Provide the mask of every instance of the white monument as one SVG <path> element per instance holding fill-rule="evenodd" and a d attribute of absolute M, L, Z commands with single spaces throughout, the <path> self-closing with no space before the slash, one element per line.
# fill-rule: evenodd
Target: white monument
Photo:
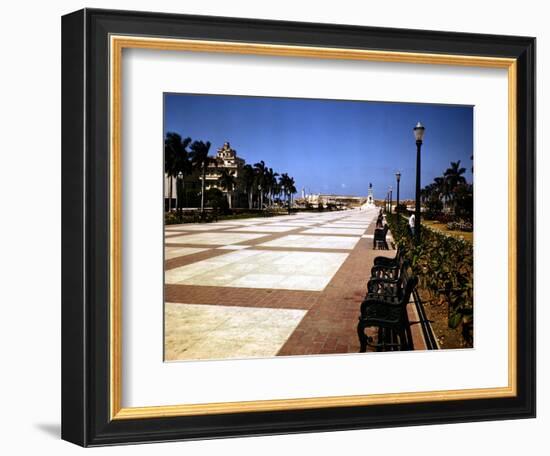
<path fill-rule="evenodd" d="M 372 183 L 369 183 L 368 194 L 366 205 L 368 207 L 375 207 L 375 205 L 373 195 Z"/>

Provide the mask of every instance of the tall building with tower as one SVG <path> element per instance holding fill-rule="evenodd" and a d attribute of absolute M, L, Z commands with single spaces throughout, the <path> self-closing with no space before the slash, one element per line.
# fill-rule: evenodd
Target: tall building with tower
<path fill-rule="evenodd" d="M 236 179 L 240 176 L 240 173 L 245 163 L 244 159 L 237 157 L 236 150 L 232 149 L 229 142 L 225 142 L 222 147 L 217 150 L 214 162 L 210 163 L 206 173 L 206 180 L 205 184 L 207 190 L 211 188 L 220 188 L 219 181 L 222 170 L 225 170 Z"/>
<path fill-rule="evenodd" d="M 240 177 L 245 160 L 237 156 L 236 150 L 231 147 L 229 142 L 225 142 L 222 147 L 218 149 L 213 161 L 209 165 L 206 171 L 205 190 L 213 188 L 219 188 L 223 193 L 227 194 L 226 189 L 222 188 L 219 181 L 221 176 L 222 170 L 226 170 L 230 174 L 236 179 Z M 185 192 L 195 194 L 194 205 L 198 204 L 198 197 L 195 196 L 200 192 L 201 182 L 200 170 L 197 170 L 189 176 L 185 176 Z M 172 197 L 172 202 L 171 206 L 175 208 L 177 191 L 177 179 L 165 175 L 164 195 L 165 199 L 165 206 L 168 207 L 168 200 Z M 184 203 L 187 204 L 187 198 Z M 233 199 L 236 196 L 232 195 Z"/>

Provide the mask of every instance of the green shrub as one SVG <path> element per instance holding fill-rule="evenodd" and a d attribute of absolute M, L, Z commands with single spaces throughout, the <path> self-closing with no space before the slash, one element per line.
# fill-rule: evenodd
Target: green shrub
<path fill-rule="evenodd" d="M 408 232 L 406 222 L 402 218 L 399 224 L 396 215 L 386 217 L 396 243 L 404 249 L 413 269 L 419 280 L 419 285 L 429 293 L 434 301 L 443 299 L 447 302 L 449 311 L 448 318 L 448 325 L 452 328 L 457 328 L 461 326 L 463 336 L 468 346 L 473 344 L 473 245 L 469 242 L 445 234 L 421 227 L 421 243 L 417 246 Z"/>
<path fill-rule="evenodd" d="M 192 223 L 194 220 L 192 214 L 186 213 L 185 214 L 178 211 L 173 211 L 171 212 L 165 212 L 165 224 L 167 225 L 187 223 Z"/>
<path fill-rule="evenodd" d="M 426 211 L 426 215 L 425 215 L 427 219 L 432 220 L 436 219 L 438 216 L 442 215 L 441 212 L 443 208 L 443 204 L 439 198 L 430 198 L 429 200 L 425 202 Z"/>
<path fill-rule="evenodd" d="M 165 224 L 167 225 L 176 224 L 180 223 L 179 218 L 180 218 L 175 211 L 171 211 L 173 212 L 165 212 Z"/>
<path fill-rule="evenodd" d="M 459 229 L 458 228 L 458 223 L 453 221 L 447 223 L 447 229 L 451 231 Z"/>

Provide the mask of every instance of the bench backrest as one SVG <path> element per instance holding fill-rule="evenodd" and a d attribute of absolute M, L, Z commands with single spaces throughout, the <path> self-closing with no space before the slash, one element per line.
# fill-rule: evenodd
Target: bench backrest
<path fill-rule="evenodd" d="M 387 224 L 382 228 L 376 228 L 374 234 L 374 236 L 375 240 L 385 240 L 388 229 L 389 231 L 389 227 Z"/>
<path fill-rule="evenodd" d="M 398 281 L 398 294 L 401 301 L 404 304 L 409 303 L 411 295 L 415 287 L 417 286 L 418 280 L 414 273 L 410 264 L 407 260 L 404 260 L 401 265 Z"/>

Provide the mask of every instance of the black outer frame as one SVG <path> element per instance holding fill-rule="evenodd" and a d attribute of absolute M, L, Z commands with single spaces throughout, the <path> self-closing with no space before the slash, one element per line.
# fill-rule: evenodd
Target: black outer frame
<path fill-rule="evenodd" d="M 535 73 L 535 38 L 350 26 L 122 11 L 84 9 L 62 17 L 62 438 L 84 447 L 127 443 L 387 427 L 535 417 Z M 109 34 L 132 35 L 328 47 L 518 58 L 517 123 L 517 220 L 523 220 L 517 227 L 517 394 L 514 398 L 487 399 L 326 408 L 317 409 L 110 421 L 109 412 L 109 59 L 108 38 Z"/>

